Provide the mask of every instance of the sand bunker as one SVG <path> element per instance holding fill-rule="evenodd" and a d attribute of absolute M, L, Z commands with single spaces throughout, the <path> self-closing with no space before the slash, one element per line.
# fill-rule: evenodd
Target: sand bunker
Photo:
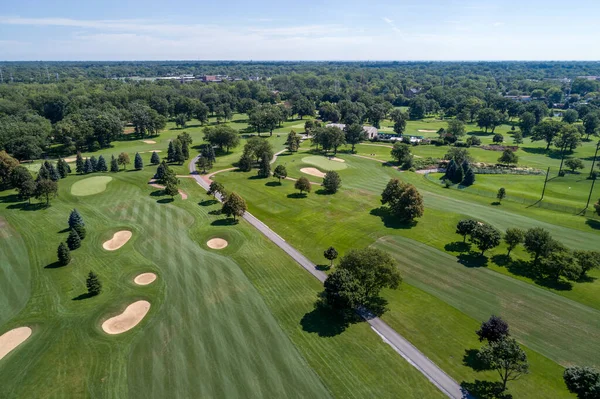
<path fill-rule="evenodd" d="M 152 273 L 143 273 L 135 277 L 134 282 L 138 285 L 148 285 L 155 281 L 157 277 L 156 274 Z"/>
<path fill-rule="evenodd" d="M 11 330 L 3 334 L 0 338 L 0 360 L 18 346 L 26 340 L 31 336 L 32 332 L 31 328 L 27 327 L 20 327 Z"/>
<path fill-rule="evenodd" d="M 435 133 L 438 131 L 436 130 L 431 130 L 423 129 L 419 129 L 418 132 L 429 133 Z"/>
<path fill-rule="evenodd" d="M 151 305 L 148 301 L 141 300 L 131 304 L 120 314 L 104 321 L 101 328 L 108 334 L 114 335 L 123 333 L 131 329 L 141 322 L 141 320 L 145 317 L 149 310 Z"/>
<path fill-rule="evenodd" d="M 156 144 L 156 141 L 152 140 L 143 140 L 141 141 L 147 144 Z"/>
<path fill-rule="evenodd" d="M 325 173 L 324 173 L 319 170 L 315 168 L 310 167 L 308 168 L 302 168 L 299 170 L 303 173 L 311 175 L 322 178 L 325 176 Z"/>
<path fill-rule="evenodd" d="M 113 238 L 103 243 L 103 247 L 105 250 L 112 251 L 116 250 L 120 248 L 127 243 L 132 236 L 132 231 L 123 230 L 123 231 L 116 232 L 113 236 Z"/>
<path fill-rule="evenodd" d="M 76 157 L 68 157 L 70 158 L 65 158 L 64 161 L 68 163 L 71 163 L 76 161 Z"/>
<path fill-rule="evenodd" d="M 211 239 L 206 243 L 209 248 L 214 249 L 222 249 L 228 246 L 228 242 L 226 240 L 219 238 L 215 238 Z"/>
<path fill-rule="evenodd" d="M 330 160 L 338 162 L 345 162 L 345 160 L 335 157 L 331 157 L 333 158 L 329 158 Z"/>

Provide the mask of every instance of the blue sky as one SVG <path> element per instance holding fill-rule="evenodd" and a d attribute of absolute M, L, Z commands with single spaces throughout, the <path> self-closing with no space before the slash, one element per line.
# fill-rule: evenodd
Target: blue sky
<path fill-rule="evenodd" d="M 512 0 L 468 1 L 419 0 L 347 1 L 307 0 L 293 2 L 279 1 L 211 1 L 193 0 L 165 1 L 149 0 L 61 1 L 5 0 L 0 8 L 0 60 L 204 60 L 219 59 L 242 60 L 559 60 L 600 60 L 600 1 Z"/>

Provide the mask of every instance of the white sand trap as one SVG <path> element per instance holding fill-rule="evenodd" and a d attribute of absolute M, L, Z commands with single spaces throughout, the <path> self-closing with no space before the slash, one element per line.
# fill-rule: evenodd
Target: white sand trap
<path fill-rule="evenodd" d="M 76 157 L 68 157 L 70 158 L 65 158 L 64 161 L 68 163 L 71 163 L 76 161 Z"/>
<path fill-rule="evenodd" d="M 338 162 L 345 162 L 345 160 L 335 157 L 331 157 L 333 158 L 329 158 L 330 160 Z"/>
<path fill-rule="evenodd" d="M 418 132 L 429 133 L 435 133 L 438 131 L 436 130 L 431 130 L 423 129 L 419 129 Z"/>
<path fill-rule="evenodd" d="M 123 333 L 131 329 L 141 322 L 148 312 L 151 305 L 148 301 L 140 300 L 131 304 L 120 314 L 104 321 L 101 328 L 108 334 L 114 335 Z"/>
<path fill-rule="evenodd" d="M 315 168 L 309 167 L 307 168 L 302 168 L 299 170 L 303 173 L 311 175 L 322 178 L 325 176 L 325 173 L 324 173 L 317 169 Z"/>
<path fill-rule="evenodd" d="M 143 140 L 141 141 L 147 144 L 156 144 L 156 141 L 152 140 Z"/>
<path fill-rule="evenodd" d="M 26 340 L 31 336 L 32 332 L 31 328 L 27 327 L 18 327 L 7 332 L 0 336 L 0 360 L 18 346 Z"/>
<path fill-rule="evenodd" d="M 214 239 L 210 239 L 207 243 L 207 246 L 212 249 L 222 249 L 228 246 L 228 242 L 226 240 L 219 238 L 212 238 Z"/>
<path fill-rule="evenodd" d="M 112 251 L 116 250 L 120 248 L 127 243 L 132 236 L 132 231 L 123 230 L 123 231 L 116 232 L 113 236 L 113 238 L 103 243 L 103 247 L 105 250 Z"/>
<path fill-rule="evenodd" d="M 153 273 L 143 273 L 135 277 L 134 282 L 138 285 L 148 285 L 155 281 L 157 277 L 157 275 Z"/>

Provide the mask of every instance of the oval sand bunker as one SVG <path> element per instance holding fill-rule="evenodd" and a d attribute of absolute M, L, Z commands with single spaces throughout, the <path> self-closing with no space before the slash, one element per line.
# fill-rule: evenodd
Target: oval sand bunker
<path fill-rule="evenodd" d="M 325 175 L 325 173 L 321 172 L 321 171 L 315 168 L 302 168 L 299 170 L 303 173 L 318 177 L 323 178 Z"/>
<path fill-rule="evenodd" d="M 27 327 L 20 327 L 11 330 L 3 334 L 0 338 L 0 360 L 18 346 L 26 340 L 31 336 L 32 332 L 31 328 Z"/>
<path fill-rule="evenodd" d="M 228 243 L 226 240 L 219 238 L 213 238 L 207 242 L 207 246 L 212 249 L 222 249 L 226 247 L 227 247 Z"/>
<path fill-rule="evenodd" d="M 105 333 L 113 335 L 123 333 L 131 329 L 141 322 L 141 321 L 149 311 L 151 304 L 147 301 L 141 300 L 131 304 L 120 314 L 111 318 L 110 318 L 103 322 L 102 327 Z"/>
<path fill-rule="evenodd" d="M 123 230 L 123 231 L 116 232 L 113 236 L 113 238 L 103 243 L 103 248 L 106 250 L 112 251 L 116 250 L 120 248 L 127 243 L 132 236 L 132 231 Z"/>
<path fill-rule="evenodd" d="M 155 281 L 157 277 L 156 274 L 152 273 L 143 273 L 135 277 L 134 282 L 138 285 L 146 285 L 150 284 Z"/>

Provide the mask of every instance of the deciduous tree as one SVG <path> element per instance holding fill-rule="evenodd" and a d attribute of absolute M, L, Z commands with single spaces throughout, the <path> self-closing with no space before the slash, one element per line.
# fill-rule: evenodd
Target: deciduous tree
<path fill-rule="evenodd" d="M 336 258 L 338 257 L 338 253 L 335 249 L 335 248 L 331 246 L 326 250 L 324 252 L 324 257 L 328 260 L 330 261 L 330 267 L 333 267 L 333 263 Z"/>
<path fill-rule="evenodd" d="M 224 202 L 222 208 L 222 213 L 229 217 L 233 217 L 234 221 L 236 221 L 236 218 L 243 216 L 247 208 L 246 204 L 243 198 L 233 191 L 232 193 L 228 195 L 226 200 Z"/>
<path fill-rule="evenodd" d="M 306 177 L 302 176 L 295 183 L 295 189 L 299 190 L 301 194 L 304 192 L 310 193 L 311 189 L 311 184 L 309 180 Z"/>
<path fill-rule="evenodd" d="M 600 398 L 600 371 L 597 369 L 592 367 L 570 366 L 565 369 L 563 376 L 564 381 L 569 391 L 577 395 L 578 399 L 596 399 Z"/>
<path fill-rule="evenodd" d="M 486 251 L 493 248 L 497 247 L 500 243 L 502 237 L 500 232 L 492 226 L 487 224 L 482 223 L 478 223 L 475 227 L 471 233 L 471 239 L 474 244 L 481 250 L 482 257 Z"/>
<path fill-rule="evenodd" d="M 509 327 L 507 322 L 506 322 L 500 317 L 492 315 L 488 320 L 482 323 L 480 329 L 476 331 L 480 342 L 486 340 L 488 343 L 497 342 L 506 338 L 509 336 Z"/>
<path fill-rule="evenodd" d="M 506 243 L 508 251 L 506 256 L 510 256 L 511 251 L 524 241 L 525 232 L 523 230 L 516 228 L 507 228 L 504 237 L 504 242 Z"/>
<path fill-rule="evenodd" d="M 275 167 L 274 171 L 273 176 L 278 179 L 278 180 L 281 185 L 281 179 L 286 179 L 287 177 L 287 171 L 284 165 L 279 165 Z"/>
<path fill-rule="evenodd" d="M 341 186 L 342 181 L 339 175 L 336 171 L 327 171 L 323 179 L 323 181 L 322 185 L 328 192 L 332 193 L 336 193 Z"/>
<path fill-rule="evenodd" d="M 414 219 L 422 216 L 424 212 L 424 206 L 422 196 L 412 184 L 404 183 L 397 179 L 391 179 L 388 183 L 382 194 L 381 202 L 384 205 L 388 204 L 390 212 L 404 222 L 412 222 Z"/>
<path fill-rule="evenodd" d="M 515 380 L 519 378 L 523 375 L 529 373 L 529 366 L 526 355 L 515 339 L 511 338 L 507 338 L 492 342 L 482 348 L 477 355 L 480 361 L 491 369 L 496 370 L 500 375 L 502 383 L 502 391 L 506 391 L 507 382 Z"/>
<path fill-rule="evenodd" d="M 126 169 L 126 165 L 130 163 L 130 159 L 128 154 L 124 152 L 123 152 L 118 155 L 117 163 L 123 166 L 123 169 Z"/>
<path fill-rule="evenodd" d="M 463 243 L 467 241 L 466 240 L 467 235 L 470 235 L 477 224 L 477 221 L 470 219 L 464 219 L 459 221 L 456 227 L 456 233 L 461 235 L 462 237 L 463 235 Z"/>

